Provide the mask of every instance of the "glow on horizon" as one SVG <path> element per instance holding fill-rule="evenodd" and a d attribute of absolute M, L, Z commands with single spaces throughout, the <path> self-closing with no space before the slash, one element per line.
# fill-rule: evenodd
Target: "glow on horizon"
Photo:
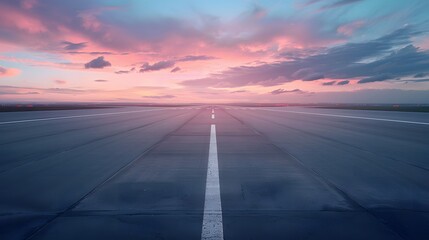
<path fill-rule="evenodd" d="M 176 1 L 82 1 L 23 0 L 19 1 L 1 1 L 0 6 L 0 102 L 83 101 L 172 102 L 375 102 L 429 103 L 429 38 L 427 24 L 429 17 L 425 12 L 429 5 L 426 0 L 399 1 L 335 0 L 281 1 Z"/>

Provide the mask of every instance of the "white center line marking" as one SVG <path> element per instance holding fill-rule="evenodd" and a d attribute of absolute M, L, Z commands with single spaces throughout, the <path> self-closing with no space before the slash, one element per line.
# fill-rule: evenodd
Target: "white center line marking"
<path fill-rule="evenodd" d="M 213 119 L 215 119 L 215 114 L 212 114 L 211 117 Z"/>
<path fill-rule="evenodd" d="M 295 111 L 278 110 L 272 109 L 258 109 L 261 110 L 269 111 L 282 112 L 293 113 L 302 114 L 313 115 L 324 116 L 337 117 L 342 118 L 359 119 L 368 120 L 381 121 L 392 122 L 403 123 L 414 124 L 425 125 L 429 125 L 429 122 L 422 122 L 410 121 L 400 120 L 390 119 L 378 118 L 364 117 L 345 115 L 328 114 L 318 113 L 305 112 Z M 255 108 L 255 110 L 259 110 L 257 109 Z"/>
<path fill-rule="evenodd" d="M 90 114 L 83 115 L 65 116 L 60 117 L 42 118 L 34 119 L 18 120 L 12 121 L 0 122 L 0 125 L 11 124 L 17 123 L 36 122 L 41 121 L 56 120 L 65 119 L 80 118 L 97 116 L 116 115 L 132 113 L 146 112 L 160 110 L 166 110 L 164 109 L 152 109 L 148 110 L 131 111 L 119 112 L 108 113 Z"/>
<path fill-rule="evenodd" d="M 223 240 L 223 231 L 222 214 L 222 210 L 220 192 L 219 174 L 218 161 L 217 146 L 216 133 L 216 127 L 214 123 L 211 126 L 209 152 L 206 185 L 205 199 L 202 232 L 201 239 L 208 240 Z"/>
<path fill-rule="evenodd" d="M 214 109 L 212 109 L 212 115 L 214 113 Z"/>

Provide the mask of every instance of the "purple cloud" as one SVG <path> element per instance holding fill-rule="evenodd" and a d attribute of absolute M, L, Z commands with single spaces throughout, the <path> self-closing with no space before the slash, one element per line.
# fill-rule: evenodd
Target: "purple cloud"
<path fill-rule="evenodd" d="M 312 81 L 322 79 L 324 79 L 324 75 L 319 73 L 313 73 L 311 74 L 306 76 L 302 78 L 300 78 L 304 81 Z"/>
<path fill-rule="evenodd" d="M 20 87 L 10 86 L 0 86 L 0 95 L 31 95 L 40 94 L 40 92 L 36 91 L 38 89 Z"/>
<path fill-rule="evenodd" d="M 1 67 L 0 65 L 0 77 L 8 77 L 13 76 L 19 73 L 19 70 L 17 69 Z"/>
<path fill-rule="evenodd" d="M 84 65 L 86 69 L 88 69 L 93 68 L 98 69 L 106 67 L 111 66 L 111 63 L 105 60 L 103 56 L 101 56 L 97 58 L 92 60 Z"/>
<path fill-rule="evenodd" d="M 321 84 L 324 86 L 331 86 L 335 84 L 337 82 L 335 81 L 328 81 L 330 82 L 325 82 Z"/>
<path fill-rule="evenodd" d="M 67 81 L 63 80 L 58 80 L 60 79 L 54 81 L 54 82 L 59 85 L 67 84 Z"/>
<path fill-rule="evenodd" d="M 141 66 L 140 71 L 140 72 L 157 71 L 173 67 L 175 66 L 176 62 L 182 62 L 197 61 L 201 61 L 215 59 L 215 58 L 211 56 L 201 55 L 188 55 L 184 57 L 183 57 L 173 60 L 166 60 L 157 62 L 153 64 L 145 63 Z M 176 72 L 182 70 L 178 67 L 174 67 L 170 72 Z"/>
<path fill-rule="evenodd" d="M 413 83 L 418 83 L 425 82 L 429 82 L 429 79 L 414 79 L 416 80 L 412 79 L 414 80 L 404 80 L 405 83 L 410 83 L 408 82 Z"/>
<path fill-rule="evenodd" d="M 359 84 L 366 83 L 376 82 L 383 81 L 391 79 L 395 78 L 393 77 L 395 76 L 388 74 L 382 74 L 378 75 L 365 78 L 362 79 L 358 81 Z"/>
<path fill-rule="evenodd" d="M 135 69 L 137 68 L 133 67 L 129 70 L 125 70 L 115 71 L 116 74 L 127 74 L 135 71 Z"/>
<path fill-rule="evenodd" d="M 189 61 L 198 61 L 211 60 L 216 59 L 215 57 L 203 55 L 190 55 L 183 57 L 176 60 L 176 61 L 180 61 L 184 62 Z"/>
<path fill-rule="evenodd" d="M 69 51 L 66 53 L 71 54 L 78 54 L 95 55 L 125 55 L 128 53 L 116 53 L 104 51 L 94 51 L 90 52 L 76 51 Z"/>
<path fill-rule="evenodd" d="M 116 74 L 126 74 L 130 72 L 131 71 L 125 70 L 121 70 L 119 71 L 115 71 Z"/>
<path fill-rule="evenodd" d="M 345 81 L 340 81 L 335 85 L 345 85 L 349 84 L 350 81 L 348 80 L 343 80 Z"/>
<path fill-rule="evenodd" d="M 173 95 L 153 95 L 151 96 L 142 96 L 142 98 L 146 98 L 159 99 L 169 99 L 177 97 Z"/>
<path fill-rule="evenodd" d="M 174 67 L 175 63 L 174 61 L 161 61 L 153 64 L 152 65 L 148 63 L 144 63 L 141 67 L 139 71 L 142 72 L 157 71 L 162 70 L 168 68 Z"/>
<path fill-rule="evenodd" d="M 62 44 L 64 45 L 64 49 L 67 50 L 73 51 L 74 50 L 79 50 L 84 48 L 88 45 L 87 44 L 86 42 L 75 43 L 67 41 L 63 41 Z"/>
<path fill-rule="evenodd" d="M 39 88 L 25 87 L 5 86 L 0 86 L 0 96 L 1 94 L 8 95 L 22 95 L 35 94 L 48 93 L 69 94 L 77 94 L 86 92 L 86 90 L 81 90 L 65 88 Z"/>
<path fill-rule="evenodd" d="M 289 93 L 297 93 L 302 94 L 300 93 L 304 93 L 306 92 L 299 89 L 289 90 L 281 89 L 277 89 L 270 92 L 270 93 L 274 95 Z"/>
<path fill-rule="evenodd" d="M 174 68 L 169 72 L 173 72 L 172 73 L 180 71 L 182 69 L 180 67 L 176 67 Z"/>
<path fill-rule="evenodd" d="M 182 85 L 193 87 L 236 87 L 252 85 L 269 86 L 273 86 L 297 80 L 309 81 L 313 81 L 325 78 L 340 80 L 354 78 L 364 78 L 357 83 L 368 83 L 376 81 L 382 81 L 407 76 L 426 71 L 429 69 L 429 50 L 422 50 L 410 45 L 410 38 L 421 34 L 421 31 L 415 31 L 412 27 L 408 26 L 376 39 L 370 41 L 359 43 L 350 43 L 334 47 L 315 55 L 293 60 L 262 64 L 257 66 L 246 66 L 234 67 L 219 73 L 213 74 L 206 78 L 183 81 Z M 376 59 L 372 61 L 363 61 L 371 58 Z"/>

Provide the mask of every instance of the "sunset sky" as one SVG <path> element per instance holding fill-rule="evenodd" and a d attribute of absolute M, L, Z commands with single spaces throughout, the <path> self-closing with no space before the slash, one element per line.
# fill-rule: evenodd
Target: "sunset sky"
<path fill-rule="evenodd" d="M 85 0 L 62 1 L 56 0 L 0 0 L 0 102 L 77 102 L 102 101 L 178 103 L 187 102 L 286 102 L 429 103 L 429 0 L 278 0 L 264 1 L 236 0 L 201 1 Z"/>

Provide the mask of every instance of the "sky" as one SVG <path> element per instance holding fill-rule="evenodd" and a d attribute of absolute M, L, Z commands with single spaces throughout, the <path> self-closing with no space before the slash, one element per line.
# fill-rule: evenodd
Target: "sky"
<path fill-rule="evenodd" d="M 429 103 L 429 0 L 269 0 L 265 1 L 235 0 L 202 1 L 198 0 L 167 1 L 129 0 L 0 0 L 0 102 L 132 102 L 155 103 L 230 103 L 234 102 L 289 103 Z"/>

